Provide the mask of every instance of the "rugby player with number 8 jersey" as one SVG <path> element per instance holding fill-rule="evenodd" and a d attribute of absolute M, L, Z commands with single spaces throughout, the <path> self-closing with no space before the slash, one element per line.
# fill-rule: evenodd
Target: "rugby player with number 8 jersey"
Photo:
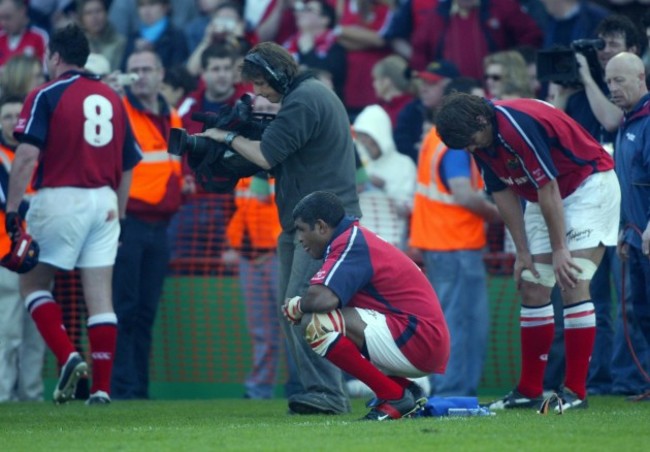
<path fill-rule="evenodd" d="M 7 217 L 17 210 L 24 193 L 34 174 L 32 185 L 37 190 L 27 215 L 28 232 L 40 246 L 39 263 L 30 271 L 20 275 L 20 287 L 26 306 L 45 341 L 54 354 L 61 369 L 53 397 L 55 403 L 64 403 L 73 398 L 78 380 L 88 373 L 88 364 L 75 349 L 65 330 L 60 309 L 51 292 L 56 271 L 79 268 L 88 315 L 87 323 L 93 374 L 89 405 L 110 403 L 110 382 L 117 331 L 117 319 L 112 306 L 111 281 L 120 232 L 120 220 L 124 215 L 131 179 L 131 169 L 141 160 L 141 152 L 134 140 L 123 105 L 118 95 L 97 76 L 83 71 L 90 50 L 88 42 L 82 30 L 74 24 L 55 31 L 48 45 L 47 64 L 52 80 L 30 93 L 26 100 L 14 133 L 19 142 L 10 176 L 7 204 Z M 9 234 L 18 227 L 15 221 L 7 225 Z"/>

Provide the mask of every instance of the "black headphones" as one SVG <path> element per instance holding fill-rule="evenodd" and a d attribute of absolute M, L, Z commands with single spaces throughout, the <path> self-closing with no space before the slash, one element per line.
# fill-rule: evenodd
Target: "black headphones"
<path fill-rule="evenodd" d="M 283 73 L 272 68 L 264 58 L 258 53 L 250 53 L 245 56 L 244 61 L 251 63 L 263 69 L 268 76 L 267 81 L 274 90 L 281 94 L 285 94 L 288 90 L 290 81 L 286 74 Z"/>

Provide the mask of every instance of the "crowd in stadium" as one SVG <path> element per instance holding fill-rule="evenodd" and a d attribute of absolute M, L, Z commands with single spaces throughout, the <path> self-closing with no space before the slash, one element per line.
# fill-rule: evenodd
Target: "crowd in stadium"
<path fill-rule="evenodd" d="M 238 274 L 253 348 L 251 370 L 244 383 L 247 399 L 273 398 L 281 349 L 290 349 L 288 397 L 290 411 L 300 414 L 349 412 L 349 394 L 373 394 L 355 379 L 343 380 L 340 371 L 317 355 L 285 320 L 267 323 L 278 315 L 278 293 L 290 298 L 306 288 L 321 264 L 298 256 L 291 209 L 310 191 L 330 189 L 342 200 L 347 214 L 362 215 L 361 223 L 418 262 L 438 296 L 451 337 L 447 372 L 418 379 L 425 392 L 441 396 L 477 396 L 487 350 L 489 314 L 485 251 L 512 253 L 514 245 L 495 203 L 486 194 L 481 169 L 464 149 L 447 148 L 436 132 L 437 113 L 452 93 L 474 94 L 490 100 L 541 99 L 562 110 L 616 159 L 617 148 L 633 149 L 618 132 L 649 138 L 648 112 L 635 107 L 640 98 L 650 103 L 644 84 L 637 99 L 609 94 L 620 72 L 636 70 L 650 78 L 650 2 L 644 0 L 275 0 L 0 0 L 0 223 L 24 220 L 34 190 L 28 186 L 23 202 L 9 210 L 9 178 L 20 133 L 25 131 L 23 105 L 39 105 L 30 92 L 61 74 L 52 72 L 50 37 L 76 23 L 88 40 L 90 54 L 83 68 L 96 76 L 120 96 L 130 125 L 124 133 L 134 139 L 146 157 L 134 167 L 125 218 L 120 219 L 120 243 L 110 277 L 114 314 L 89 305 L 88 334 L 92 345 L 99 345 L 92 357 L 92 370 L 101 374 L 91 390 L 90 404 L 149 397 L 149 367 L 153 328 L 170 262 L 193 258 L 186 237 L 199 240 L 205 253 Z M 646 168 L 620 180 L 623 195 L 622 214 L 640 230 L 627 229 L 625 257 L 632 260 L 624 275 L 615 244 L 608 246 L 591 279 L 589 305 L 563 304 L 561 289 L 556 287 L 542 307 L 522 302 L 521 322 L 523 370 L 518 386 L 507 397 L 492 404 L 492 409 L 540 406 L 544 389 L 570 398 L 566 408 L 585 407 L 587 395 L 613 394 L 648 400 L 650 383 L 639 368 L 650 364 L 650 295 L 637 288 L 650 280 L 644 204 L 626 203 L 625 185 L 644 184 L 650 161 L 619 161 L 627 168 Z M 204 136 L 228 145 L 277 178 L 260 173 L 233 182 L 229 189 L 215 195 L 196 173 L 197 162 L 166 153 L 171 128 L 183 128 L 190 134 L 202 133 L 203 125 L 194 114 L 231 108 L 243 95 L 255 93 L 254 112 L 276 114 L 294 106 L 282 98 L 292 80 L 312 76 L 321 83 L 303 91 L 334 113 L 321 118 L 331 129 L 314 132 L 315 124 L 295 113 L 292 126 L 264 138 L 260 160 L 242 135 L 224 133 Z M 21 296 L 18 275 L 0 266 L 0 401 L 43 400 L 43 360 L 49 345 L 63 371 L 85 374 L 90 366 L 44 323 L 42 305 L 56 305 L 49 288 Z M 311 151 L 330 156 L 301 166 L 282 163 L 283 140 L 297 141 L 302 131 L 324 137 Z M 250 51 L 269 41 L 279 44 L 296 62 L 297 74 L 276 73 Z M 274 76 L 269 92 L 258 91 L 255 64 Z M 626 338 L 621 310 L 621 287 L 634 312 Z M 11 252 L 13 232 L 0 234 L 0 256 Z M 56 387 L 54 401 L 64 402 L 73 397 L 73 387 Z M 499 243 L 488 243 L 487 230 L 501 231 Z M 350 160 L 349 174 L 335 171 L 335 165 Z M 302 189 L 288 196 L 289 180 Z M 563 385 L 578 379 L 583 381 L 565 392 Z M 610 67 L 615 75 L 608 79 L 609 61 L 623 53 Z M 636 357 L 627 346 L 629 336 L 635 343 Z M 530 281 L 543 281 L 543 274 L 530 276 Z"/>

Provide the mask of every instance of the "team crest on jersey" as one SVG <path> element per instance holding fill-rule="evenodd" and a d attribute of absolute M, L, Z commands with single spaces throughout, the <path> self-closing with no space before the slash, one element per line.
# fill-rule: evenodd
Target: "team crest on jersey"
<path fill-rule="evenodd" d="M 512 170 L 517 169 L 520 165 L 519 160 L 517 159 L 508 159 L 506 162 L 508 169 Z"/>

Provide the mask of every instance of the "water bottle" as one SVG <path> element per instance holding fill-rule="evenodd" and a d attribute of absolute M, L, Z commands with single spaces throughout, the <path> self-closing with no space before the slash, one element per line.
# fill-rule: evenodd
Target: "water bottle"
<path fill-rule="evenodd" d="M 453 417 L 462 417 L 485 416 L 493 416 L 497 414 L 491 411 L 487 407 L 479 407 L 475 408 L 448 408 L 448 416 Z"/>
<path fill-rule="evenodd" d="M 451 417 L 467 417 L 474 416 L 478 415 L 478 409 L 462 408 L 449 408 L 448 411 L 448 416 Z"/>

